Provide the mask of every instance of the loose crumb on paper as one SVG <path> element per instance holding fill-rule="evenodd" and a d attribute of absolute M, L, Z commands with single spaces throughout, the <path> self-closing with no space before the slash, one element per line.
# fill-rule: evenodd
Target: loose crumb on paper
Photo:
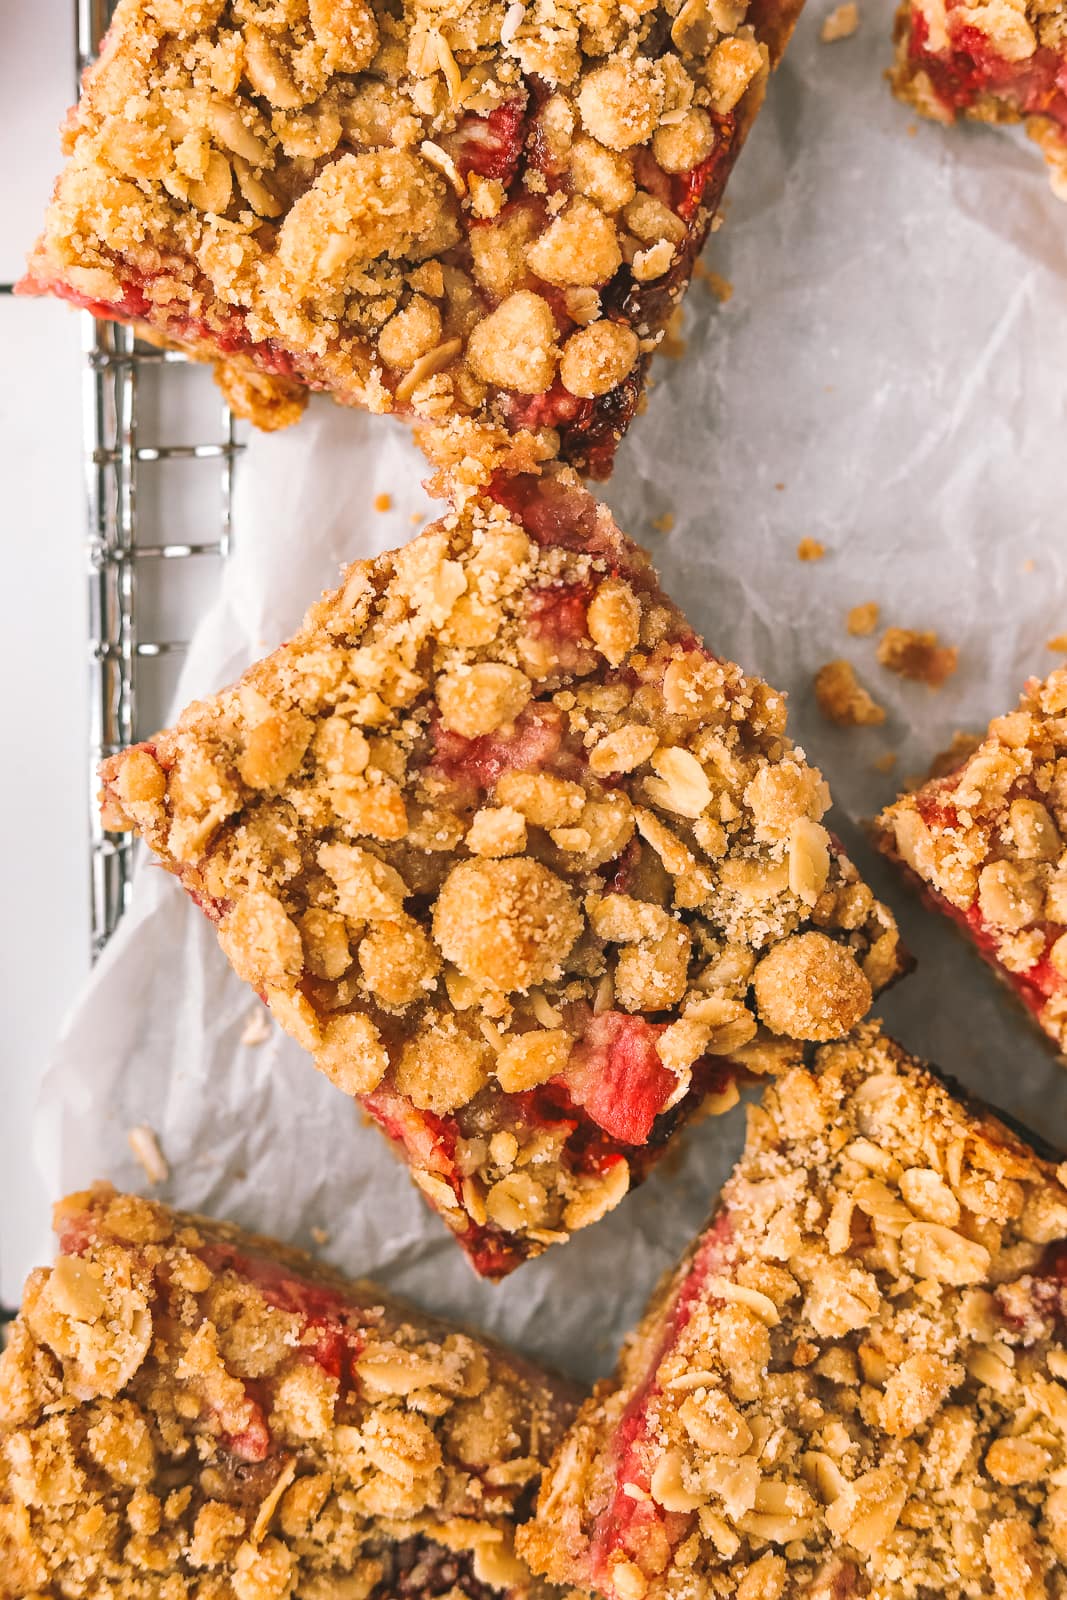
<path fill-rule="evenodd" d="M 885 751 L 874 759 L 872 765 L 875 770 L 883 774 L 889 774 L 896 766 L 898 758 L 897 753 L 893 751 Z"/>
<path fill-rule="evenodd" d="M 822 42 L 831 43 L 850 37 L 856 32 L 859 24 L 859 16 L 858 7 L 854 0 L 845 0 L 831 11 L 823 22 L 820 35 Z"/>
<path fill-rule="evenodd" d="M 721 304 L 725 304 L 732 296 L 734 292 L 734 287 L 731 281 L 709 268 L 703 261 L 698 259 L 694 268 L 694 278 L 705 283 L 710 291 Z"/>
<path fill-rule="evenodd" d="M 803 562 L 813 562 L 821 560 L 826 554 L 826 547 L 819 541 L 813 538 L 805 537 L 798 543 L 796 553 L 799 560 Z"/>
<path fill-rule="evenodd" d="M 851 663 L 843 658 L 826 663 L 816 674 L 814 685 L 817 702 L 824 716 L 830 721 L 842 727 L 876 726 L 885 723 L 886 712 L 859 683 Z"/>
<path fill-rule="evenodd" d="M 885 631 L 877 649 L 877 659 L 882 666 L 907 680 L 926 684 L 930 689 L 938 689 L 958 668 L 958 648 L 953 646 L 940 646 L 937 632 L 891 627 Z"/>
<path fill-rule="evenodd" d="M 265 1043 L 271 1036 L 272 1026 L 269 1014 L 264 1006 L 257 1006 L 247 1017 L 240 1036 L 241 1045 L 253 1047 Z"/>
<path fill-rule="evenodd" d="M 382 492 L 375 496 L 373 504 L 376 512 L 383 513 L 390 511 L 393 505 L 392 496 L 386 492 Z"/>
<path fill-rule="evenodd" d="M 857 637 L 867 637 L 873 634 L 877 628 L 880 616 L 880 606 L 874 600 L 855 605 L 847 614 L 846 623 L 848 634 Z"/>
<path fill-rule="evenodd" d="M 155 1131 L 149 1125 L 143 1124 L 129 1128 L 127 1136 L 130 1149 L 142 1168 L 149 1183 L 154 1186 L 164 1183 L 169 1176 L 169 1167 L 164 1157 Z"/>
<path fill-rule="evenodd" d="M 663 337 L 658 350 L 669 359 L 680 359 L 686 354 L 687 342 L 681 335 L 683 316 L 683 306 L 678 306 L 667 321 Z"/>
<path fill-rule="evenodd" d="M 1033 558 L 1027 558 L 1022 564 L 1022 571 L 1027 574 L 1031 573 L 1035 570 L 1036 564 Z"/>
<path fill-rule="evenodd" d="M 660 516 L 652 520 L 652 526 L 655 531 L 665 534 L 671 532 L 675 524 L 675 517 L 673 513 L 669 512 L 665 512 Z"/>
<path fill-rule="evenodd" d="M 1067 653 L 1067 632 L 1054 636 L 1046 642 L 1046 648 L 1050 651 L 1058 653 Z"/>
<path fill-rule="evenodd" d="M 323 1247 L 329 1242 L 330 1236 L 328 1230 L 317 1226 L 310 1229 L 311 1238 L 318 1247 Z"/>

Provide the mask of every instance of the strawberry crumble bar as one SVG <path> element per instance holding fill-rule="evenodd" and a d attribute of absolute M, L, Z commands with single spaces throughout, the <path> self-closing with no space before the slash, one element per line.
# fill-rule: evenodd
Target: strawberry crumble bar
<path fill-rule="evenodd" d="M 1004 1600 L 1061 1600 L 1067 1589 L 1067 1164 L 1055 1168 L 983 1109 L 962 1102 L 873 1026 L 817 1052 L 814 1074 L 795 1068 L 768 1088 L 750 1116 L 747 1146 L 712 1219 L 624 1346 L 617 1374 L 587 1401 L 542 1482 L 537 1518 L 520 1532 L 518 1546 L 535 1569 L 617 1600 L 696 1597 L 942 1600 L 995 1595 Z"/>
<path fill-rule="evenodd" d="M 421 1190 L 456 1232 L 478 1271 L 496 1277 L 612 1208 L 658 1158 L 677 1127 L 698 1111 L 734 1103 L 736 1072 L 770 1070 L 801 1041 L 845 1034 L 902 966 L 895 926 L 823 825 L 828 787 L 787 738 L 784 697 L 708 651 L 658 586 L 649 561 L 565 468 L 545 477 L 509 477 L 466 499 L 403 549 L 350 567 L 340 588 L 313 607 L 295 637 L 223 694 L 191 706 L 172 729 L 103 763 L 106 826 L 136 829 L 210 917 L 229 960 L 336 1085 L 355 1097 L 403 1153 Z"/>
<path fill-rule="evenodd" d="M 1067 16 L 1060 5 L 1039 0 L 979 0 L 971 5 L 962 0 L 904 0 L 896 17 L 896 61 L 890 77 L 895 94 L 923 115 L 949 125 L 960 117 L 993 124 L 1024 123 L 1026 132 L 1044 154 L 1054 192 L 1067 200 Z"/>
<path fill-rule="evenodd" d="M 628 8 L 589 0 L 402 0 L 122 0 L 65 134 L 68 158 L 22 288 L 59 295 L 215 362 L 232 407 L 268 428 L 296 420 L 308 388 L 325 390 L 342 403 L 412 416 L 435 457 L 466 453 L 474 430 L 491 453 L 517 434 L 537 455 L 559 454 L 593 476 L 607 476 L 616 445 L 641 400 L 644 370 L 692 273 L 732 167 L 803 0 L 656 0 Z"/>
<path fill-rule="evenodd" d="M 883 852 L 906 867 L 931 905 L 948 916 L 968 935 L 977 949 L 1018 996 L 1059 1050 L 1067 1054 L 1067 668 L 1055 671 L 1044 681 L 1030 680 L 1016 710 L 993 721 L 977 747 L 968 742 L 947 773 L 900 797 L 877 820 L 877 841 Z"/>
<path fill-rule="evenodd" d="M 111 1600 L 452 1600 L 546 1600 L 550 1592 L 514 1553 L 514 1529 L 528 1511 L 540 1472 L 576 1404 L 570 1388 L 501 1349 L 395 1302 L 368 1281 L 351 1282 L 277 1243 L 100 1186 L 61 1202 L 55 1213 L 61 1253 L 53 1267 L 32 1273 L 0 1367 L 0 1600 L 107 1596 Z"/>

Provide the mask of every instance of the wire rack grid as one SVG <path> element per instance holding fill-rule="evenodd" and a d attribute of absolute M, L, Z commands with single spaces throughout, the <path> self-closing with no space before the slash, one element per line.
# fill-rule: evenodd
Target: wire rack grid
<path fill-rule="evenodd" d="M 241 448 L 232 417 L 205 372 L 178 353 L 148 345 L 129 328 L 84 316 L 84 437 L 89 575 L 91 939 L 94 960 L 106 945 L 128 903 L 135 852 L 133 837 L 104 830 L 95 801 L 96 767 L 103 757 L 153 732 L 162 720 L 195 617 L 231 547 L 234 465 Z M 115 0 L 77 0 L 77 75 L 92 62 L 110 19 Z"/>

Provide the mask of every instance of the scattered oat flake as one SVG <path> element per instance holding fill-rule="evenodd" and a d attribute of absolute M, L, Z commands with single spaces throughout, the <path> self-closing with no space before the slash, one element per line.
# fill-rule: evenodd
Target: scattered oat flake
<path fill-rule="evenodd" d="M 847 631 L 851 636 L 866 637 L 874 633 L 880 617 L 880 607 L 876 602 L 868 601 L 857 605 L 848 612 L 846 620 Z"/>
<path fill-rule="evenodd" d="M 823 21 L 820 35 L 822 42 L 829 43 L 848 38 L 856 32 L 859 22 L 858 7 L 854 0 L 845 0 L 831 11 Z"/>
<path fill-rule="evenodd" d="M 162 1153 L 156 1133 L 150 1126 L 143 1124 L 130 1128 L 127 1136 L 130 1149 L 144 1171 L 149 1183 L 154 1186 L 164 1183 L 169 1175 L 169 1167 Z"/>
<path fill-rule="evenodd" d="M 328 1230 L 317 1226 L 310 1229 L 311 1238 L 320 1247 L 324 1246 L 329 1242 L 330 1236 Z"/>
<path fill-rule="evenodd" d="M 652 527 L 658 532 L 666 534 L 672 530 L 675 524 L 675 519 L 674 514 L 669 511 L 652 520 Z"/>
<path fill-rule="evenodd" d="M 798 544 L 796 553 L 799 560 L 803 562 L 814 562 L 822 559 L 826 553 L 826 547 L 819 541 L 813 538 L 805 537 Z"/>
<path fill-rule="evenodd" d="M 387 512 L 392 509 L 392 496 L 386 492 L 377 494 L 373 502 L 375 511 L 382 513 Z"/>
<path fill-rule="evenodd" d="M 1063 633 L 1055 636 L 1047 641 L 1046 648 L 1051 651 L 1059 653 L 1067 653 L 1067 633 Z"/>
<path fill-rule="evenodd" d="M 248 1015 L 240 1036 L 240 1044 L 247 1046 L 257 1046 L 264 1043 L 270 1038 L 272 1029 L 269 1014 L 264 1006 L 258 1006 Z"/>
<path fill-rule="evenodd" d="M 895 768 L 898 758 L 896 752 L 887 750 L 873 760 L 872 765 L 875 770 L 884 774 L 888 774 Z"/>
<path fill-rule="evenodd" d="M 851 663 L 843 658 L 825 664 L 817 673 L 814 682 L 815 695 L 821 711 L 828 720 L 843 727 L 874 726 L 884 724 L 886 712 L 859 683 Z"/>
<path fill-rule="evenodd" d="M 908 680 L 924 683 L 932 689 L 939 688 L 956 671 L 958 663 L 958 649 L 953 646 L 940 646 L 936 632 L 890 627 L 884 633 L 877 650 L 877 659 L 882 666 Z"/>

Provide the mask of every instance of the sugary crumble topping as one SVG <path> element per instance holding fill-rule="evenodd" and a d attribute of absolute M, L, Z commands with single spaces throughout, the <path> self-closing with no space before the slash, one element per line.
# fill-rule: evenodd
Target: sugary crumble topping
<path fill-rule="evenodd" d="M 925 683 L 930 689 L 938 689 L 956 671 L 958 663 L 958 648 L 953 646 L 940 646 L 936 632 L 891 627 L 886 629 L 877 648 L 877 659 L 881 665 L 898 675 L 912 681 Z"/>
<path fill-rule="evenodd" d="M 826 43 L 836 42 L 852 36 L 859 26 L 859 11 L 855 0 L 844 0 L 844 3 L 838 5 L 825 17 L 820 30 L 820 39 Z"/>
<path fill-rule="evenodd" d="M 828 786 L 788 738 L 783 695 L 709 652 L 658 586 L 648 560 L 565 468 L 545 478 L 502 479 L 493 496 L 473 495 L 401 550 L 350 567 L 340 588 L 313 606 L 294 638 L 217 697 L 191 705 L 174 728 L 103 763 L 103 812 L 109 828 L 135 828 L 214 921 L 227 958 L 334 1083 L 361 1102 L 406 1154 L 416 1180 L 485 1272 L 497 1273 L 603 1214 L 637 1181 L 679 1120 L 721 1098 L 734 1072 L 770 1070 L 797 1041 L 845 1034 L 902 966 L 896 927 L 824 827 Z M 814 950 L 822 981 L 816 1006 L 805 988 Z"/>
<path fill-rule="evenodd" d="M 850 609 L 846 618 L 847 632 L 856 637 L 868 637 L 876 631 L 880 617 L 880 607 L 877 602 L 867 600 Z"/>
<path fill-rule="evenodd" d="M 814 681 L 816 699 L 823 716 L 842 727 L 877 726 L 885 722 L 885 711 L 859 682 L 852 664 L 846 659 L 840 658 L 829 662 L 819 669 Z"/>
<path fill-rule="evenodd" d="M 469 446 L 471 418 L 483 426 L 489 450 L 516 433 L 602 477 L 641 394 L 643 371 L 685 286 L 774 61 L 783 49 L 802 0 L 732 0 L 660 0 L 618 7 L 594 0 L 270 0 L 122 0 L 64 134 L 67 162 L 23 288 L 56 293 L 105 315 L 140 324 L 217 366 L 230 405 L 264 427 L 283 427 L 297 418 L 309 387 L 326 390 L 342 403 L 414 417 L 433 456 L 448 459 Z"/>
<path fill-rule="evenodd" d="M 896 96 L 926 116 L 947 124 L 959 116 L 994 124 L 1023 122 L 1028 135 L 1045 156 L 1054 193 L 1067 199 L 1067 98 L 1062 81 L 1067 52 L 1067 9 L 1055 0 L 906 0 L 896 14 L 896 60 L 890 79 Z"/>
<path fill-rule="evenodd" d="M 887 808 L 877 820 L 879 848 L 911 870 L 938 908 L 950 914 L 1027 1006 L 1059 1049 L 1067 1049 L 1067 668 L 1061 668 L 1044 681 L 1030 680 L 1016 710 L 994 720 L 980 743 L 965 737 L 949 770 Z"/>
<path fill-rule="evenodd" d="M 441 1600 L 548 1600 L 550 1592 L 514 1553 L 513 1534 L 576 1401 L 568 1387 L 483 1341 L 393 1302 L 370 1282 L 353 1283 L 272 1242 L 100 1186 L 61 1202 L 55 1214 L 62 1252 L 53 1267 L 32 1273 L 0 1367 L 0 1594 L 13 1600 L 98 1596 L 116 1600 Z"/>
<path fill-rule="evenodd" d="M 1062 1600 L 1067 1589 L 1067 1164 L 1055 1169 L 982 1108 L 965 1104 L 873 1026 L 817 1052 L 813 1073 L 797 1067 L 773 1083 L 750 1113 L 747 1146 L 712 1219 L 624 1347 L 617 1374 L 585 1404 L 543 1482 L 536 1519 L 519 1534 L 519 1547 L 538 1571 L 596 1588 L 611 1600 L 819 1598 Z"/>

